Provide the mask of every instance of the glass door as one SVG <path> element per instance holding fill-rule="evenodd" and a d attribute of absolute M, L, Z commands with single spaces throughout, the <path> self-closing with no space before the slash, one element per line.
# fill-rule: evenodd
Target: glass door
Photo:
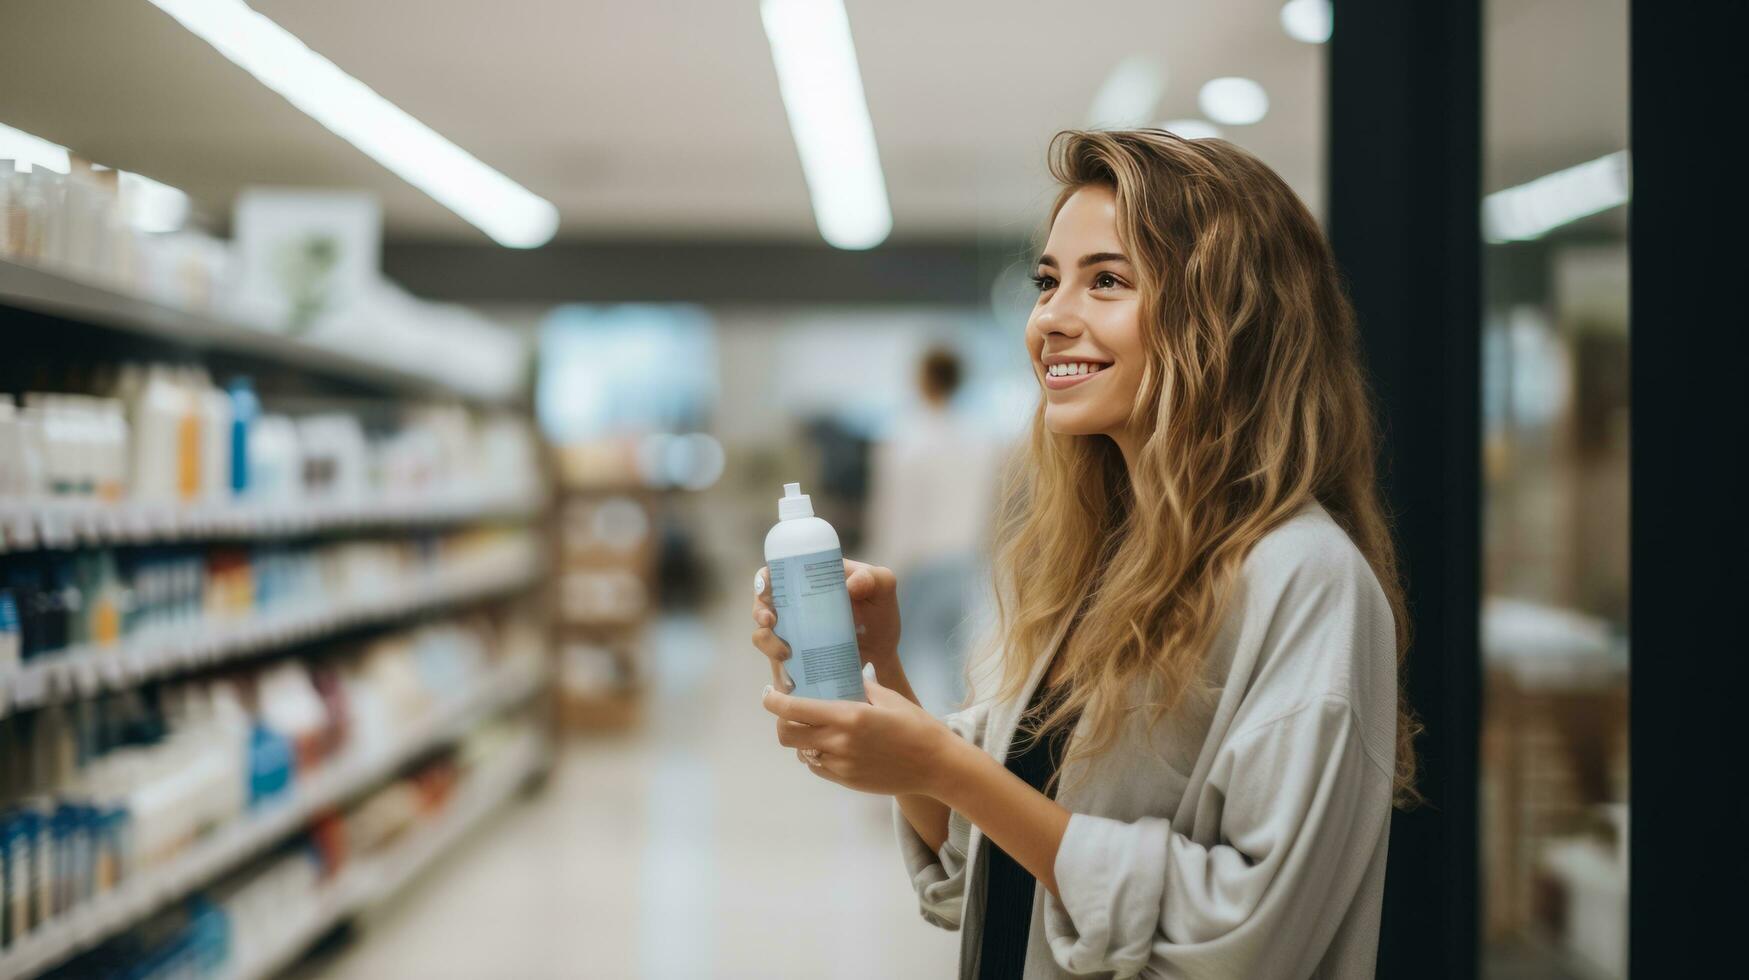
<path fill-rule="evenodd" d="M 1482 378 L 1483 588 L 1480 629 L 1484 668 L 1480 795 L 1482 964 L 1486 977 L 1624 977 L 1627 972 L 1629 359 L 1627 201 L 1629 187 L 1627 0 L 1487 0 L 1484 23 L 1484 254 Z"/>

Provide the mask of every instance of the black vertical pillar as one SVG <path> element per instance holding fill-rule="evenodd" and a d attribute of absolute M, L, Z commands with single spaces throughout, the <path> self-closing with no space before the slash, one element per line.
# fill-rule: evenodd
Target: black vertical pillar
<path fill-rule="evenodd" d="M 1630 13 L 1632 199 L 1630 204 L 1632 453 L 1630 649 L 1630 969 L 1635 977 L 1717 975 L 1740 957 L 1745 925 L 1739 886 L 1748 848 L 1741 800 L 1749 710 L 1749 642 L 1741 611 L 1749 594 L 1749 536 L 1742 468 L 1749 455 L 1749 320 L 1743 279 L 1749 266 L 1749 191 L 1738 146 L 1749 73 L 1740 45 L 1749 32 L 1749 3 L 1679 0 L 1669 3 L 1632 3 Z"/>
<path fill-rule="evenodd" d="M 1398 0 L 1338 0 L 1329 52 L 1329 231 L 1356 307 L 1386 437 L 1383 479 L 1395 517 L 1414 630 L 1406 682 L 1426 730 L 1419 744 L 1426 807 L 1396 815 L 1393 825 L 1379 965 L 1380 977 L 1475 977 L 1478 939 L 1477 810 L 1480 662 L 1478 648 L 1480 516 L 1479 461 L 1480 250 L 1480 0 L 1415 3 Z"/>

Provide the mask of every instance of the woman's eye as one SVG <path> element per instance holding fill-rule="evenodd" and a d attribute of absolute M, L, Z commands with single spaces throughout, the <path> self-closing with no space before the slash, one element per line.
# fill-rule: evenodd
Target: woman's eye
<path fill-rule="evenodd" d="M 1056 287 L 1057 281 L 1053 277 L 1042 275 L 1033 275 L 1031 280 L 1039 292 L 1046 292 Z"/>
<path fill-rule="evenodd" d="M 1097 274 L 1093 282 L 1093 286 L 1097 289 L 1114 288 L 1120 288 L 1123 284 L 1122 280 L 1108 272 L 1102 272 Z"/>

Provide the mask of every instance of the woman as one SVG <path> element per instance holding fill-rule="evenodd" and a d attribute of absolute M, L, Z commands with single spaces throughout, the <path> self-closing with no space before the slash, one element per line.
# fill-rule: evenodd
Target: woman
<path fill-rule="evenodd" d="M 1397 674 L 1407 632 L 1390 537 L 1375 485 L 1375 434 L 1352 319 L 1329 249 L 1311 215 L 1276 174 L 1233 144 L 1148 131 L 1061 133 L 1052 145 L 1051 170 L 1062 185 L 1036 275 L 1039 294 L 1025 337 L 1044 394 L 1009 498 L 996 557 L 999 651 L 975 667 L 970 706 L 940 722 L 916 706 L 894 652 L 899 629 L 890 571 L 847 561 L 870 703 L 812 701 L 765 689 L 779 737 L 819 776 L 861 791 L 894 795 L 901 845 L 928 922 L 962 930 L 961 977 L 1160 976 L 1269 978 L 1370 976 L 1374 970 L 1391 804 L 1412 797 L 1414 723 L 1400 701 Z M 780 681 L 786 655 L 759 575 L 753 639 Z"/>

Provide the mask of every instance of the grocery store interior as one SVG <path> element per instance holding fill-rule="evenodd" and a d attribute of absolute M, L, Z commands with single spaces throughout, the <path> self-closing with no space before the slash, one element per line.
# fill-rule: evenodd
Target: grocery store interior
<path fill-rule="evenodd" d="M 935 977 L 956 974 L 961 936 L 925 922 L 896 849 L 891 801 L 818 780 L 774 736 L 758 697 L 771 674 L 749 639 L 751 586 L 785 483 L 798 483 L 853 556 L 895 569 L 905 627 L 899 652 L 925 709 L 944 715 L 964 696 L 963 657 L 991 621 L 987 559 L 1002 467 L 1041 395 L 1022 341 L 1053 186 L 1045 151 L 1060 129 L 1146 127 L 1235 143 L 1275 168 L 1327 228 L 1356 305 L 1386 432 L 1386 478 L 1417 622 L 1407 687 L 1421 717 L 1426 805 L 1393 825 L 1379 976 L 1604 979 L 1675 966 L 1706 943 L 1670 798 L 1728 742 L 1721 721 L 1682 741 L 1678 719 L 1729 717 L 1700 660 L 1630 656 L 1640 641 L 1729 650 L 1693 611 L 1744 575 L 1640 517 L 1724 507 L 1725 479 L 1679 480 L 1687 453 L 1744 444 L 1723 371 L 1743 342 L 1700 333 L 1723 311 L 1729 217 L 1742 195 L 1701 196 L 1725 170 L 1680 149 L 1691 125 L 1745 95 L 1728 12 L 1643 15 L 1623 0 L 973 2 L 969 0 L 675 0 L 661 3 L 227 0 L 6 0 L 0 7 L 0 910 L 0 978 Z"/>

